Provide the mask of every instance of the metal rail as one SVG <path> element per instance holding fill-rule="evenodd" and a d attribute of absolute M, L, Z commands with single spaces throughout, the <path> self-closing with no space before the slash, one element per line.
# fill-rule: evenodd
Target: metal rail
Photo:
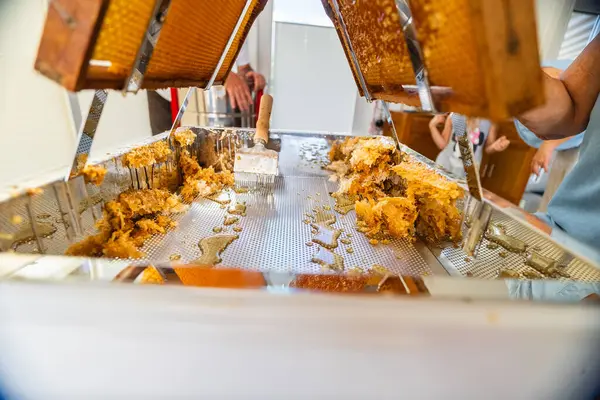
<path fill-rule="evenodd" d="M 137 93 L 141 87 L 151 58 L 159 38 L 162 28 L 164 24 L 171 1 L 169 0 L 156 0 L 154 9 L 151 17 L 143 40 L 138 51 L 132 70 L 125 83 L 123 93 Z"/>
<path fill-rule="evenodd" d="M 396 5 L 399 15 L 405 41 L 407 45 L 411 62 L 415 76 L 422 111 L 436 112 L 427 72 L 423 58 L 423 54 L 420 43 L 417 38 L 416 32 L 408 0 L 395 0 Z"/>

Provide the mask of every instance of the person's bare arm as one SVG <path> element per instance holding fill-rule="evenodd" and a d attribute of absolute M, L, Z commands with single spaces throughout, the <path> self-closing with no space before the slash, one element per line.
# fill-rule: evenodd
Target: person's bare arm
<path fill-rule="evenodd" d="M 544 73 L 543 77 L 547 100 L 545 105 L 528 112 L 517 118 L 521 122 L 539 137 L 547 140 L 558 139 L 575 135 L 585 130 L 589 121 L 589 117 L 600 92 L 600 35 L 598 35 L 583 51 L 571 65 L 560 75 L 560 79 L 552 78 Z"/>
<path fill-rule="evenodd" d="M 447 146 L 451 133 L 452 129 L 452 125 L 451 118 L 448 116 L 446 117 L 442 115 L 435 115 L 429 123 L 429 127 L 432 138 L 437 147 L 442 150 Z M 437 127 L 437 125 L 443 123 L 445 118 L 444 128 L 441 133 Z"/>
<path fill-rule="evenodd" d="M 541 168 L 548 172 L 553 153 L 559 145 L 569 140 L 570 140 L 570 136 L 565 138 L 556 140 L 550 140 L 542 142 L 542 143 L 536 152 L 530 164 L 531 172 L 536 175 L 539 175 Z"/>
<path fill-rule="evenodd" d="M 501 152 L 505 150 L 509 145 L 510 141 L 504 136 L 497 138 L 497 126 L 492 124 L 485 144 L 485 153 L 491 154 L 497 152 Z"/>
<path fill-rule="evenodd" d="M 228 75 L 225 81 L 225 88 L 230 100 L 231 107 L 235 109 L 236 107 L 243 111 L 247 111 L 250 105 L 253 101 L 249 88 L 244 76 L 231 71 Z"/>

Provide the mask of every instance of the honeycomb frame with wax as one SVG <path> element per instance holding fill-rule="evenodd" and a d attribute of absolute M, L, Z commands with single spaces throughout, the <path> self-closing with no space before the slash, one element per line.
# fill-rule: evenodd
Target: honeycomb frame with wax
<path fill-rule="evenodd" d="M 413 20 L 437 109 L 446 112 L 450 111 L 500 121 L 517 115 L 544 103 L 544 95 L 537 43 L 534 0 L 410 0 L 410 4 Z M 358 74 L 362 73 L 371 98 L 415 106 L 421 106 L 415 90 L 404 90 L 406 85 L 415 86 L 416 80 L 394 0 L 337 0 L 342 21 L 332 12 L 332 18 L 347 57 L 360 93 L 364 95 Z M 341 31 L 342 23 L 346 26 L 350 43 L 346 43 L 345 36 Z M 360 72 L 352 62 L 351 48 L 354 52 Z M 335 9 L 333 0 L 327 0 L 331 9 Z"/>
<path fill-rule="evenodd" d="M 57 13 L 54 7 L 50 7 L 35 66 L 41 73 L 72 91 L 87 89 L 123 89 L 134 65 L 137 54 L 153 14 L 155 2 L 151 0 L 57 0 L 61 8 L 73 18 L 73 25 L 67 26 L 64 22 L 64 14 Z M 246 0 L 215 1 L 211 0 L 172 0 L 157 43 L 145 74 L 142 88 L 151 89 L 171 87 L 205 87 L 215 71 L 238 21 L 246 5 Z M 214 83 L 222 83 L 230 70 L 253 22 L 264 5 L 265 0 L 251 0 L 247 11 L 219 70 Z"/>

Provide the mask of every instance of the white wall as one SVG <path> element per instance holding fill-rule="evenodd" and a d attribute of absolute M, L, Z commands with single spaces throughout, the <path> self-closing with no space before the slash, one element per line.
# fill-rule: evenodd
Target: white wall
<path fill-rule="evenodd" d="M 557 59 L 560 47 L 576 0 L 536 0 L 536 11 L 538 39 L 541 59 Z"/>
<path fill-rule="evenodd" d="M 273 61 L 272 82 L 272 91 L 275 97 L 275 106 L 273 110 L 273 127 L 285 129 L 349 132 L 359 135 L 367 134 L 372 114 L 372 106 L 359 96 L 353 77 L 341 44 L 330 20 L 327 16 L 320 0 L 272 0 L 275 35 L 272 53 Z"/>
<path fill-rule="evenodd" d="M 370 124 L 373 117 L 374 103 L 369 103 L 365 98 L 360 96 L 357 91 L 356 95 L 353 119 L 351 133 L 358 136 L 367 135 L 369 131 Z"/>
<path fill-rule="evenodd" d="M 324 11 L 321 0 L 304 0 L 300 1 L 296 0 L 272 0 L 269 2 L 273 4 L 273 20 L 277 22 L 284 22 L 300 24 L 312 25 L 329 27 L 333 27 L 333 24 Z"/>
<path fill-rule="evenodd" d="M 144 90 L 135 95 L 130 94 L 123 96 L 121 92 L 110 91 L 94 140 L 90 156 L 91 160 L 105 158 L 105 154 L 114 150 L 119 147 L 133 144 L 151 136 L 147 96 Z M 80 101 L 82 117 L 85 121 L 94 92 L 93 90 L 86 90 L 77 94 Z"/>
<path fill-rule="evenodd" d="M 352 128 L 357 89 L 337 34 L 333 28 L 275 22 L 275 40 L 273 56 L 272 92 L 274 100 L 272 127 L 279 129 L 312 130 L 322 130 L 344 132 L 350 132 Z"/>
<path fill-rule="evenodd" d="M 64 170 L 68 164 L 68 159 L 74 147 L 74 133 L 65 91 L 57 85 L 36 73 L 33 68 L 45 15 L 45 0 L 1 0 L 0 6 L 0 190 L 25 179 L 54 171 Z"/>
<path fill-rule="evenodd" d="M 60 86 L 37 73 L 33 68 L 45 19 L 47 0 L 0 0 L 0 193 L 12 190 L 12 185 L 32 179 L 35 184 L 63 176 L 71 164 L 75 146 L 76 129 L 68 100 L 67 92 Z M 111 92 L 100 122 L 91 157 L 100 157 L 107 152 L 126 144 L 130 144 L 150 135 L 150 128 L 146 94 L 142 92 L 136 96 L 123 97 L 119 92 Z M 76 97 L 80 100 L 82 118 L 85 119 L 93 93 L 85 90 Z"/>

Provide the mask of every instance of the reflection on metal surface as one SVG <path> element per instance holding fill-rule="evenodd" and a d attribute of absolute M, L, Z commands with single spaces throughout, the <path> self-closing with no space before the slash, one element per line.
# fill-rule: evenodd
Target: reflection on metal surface
<path fill-rule="evenodd" d="M 501 275 L 509 278 L 490 281 L 474 279 L 461 279 L 439 276 L 416 277 L 386 273 L 365 273 L 361 270 L 351 275 L 329 274 L 304 274 L 272 271 L 268 272 L 221 268 L 206 268 L 187 265 L 153 264 L 129 265 L 111 260 L 92 260 L 49 256 L 39 257 L 32 261 L 30 257 L 13 254 L 2 254 L 0 258 L 1 265 L 14 265 L 10 274 L 3 276 L 3 280 L 29 280 L 54 282 L 61 281 L 84 284 L 91 281 L 115 282 L 134 284 L 143 284 L 142 274 L 153 273 L 166 285 L 182 285 L 210 288 L 220 288 L 266 290 L 273 293 L 320 292 L 335 294 L 374 294 L 424 297 L 451 301 L 510 300 L 541 302 L 556 302 L 566 304 L 584 304 L 592 305 L 600 303 L 587 303 L 586 299 L 600 292 L 600 285 L 596 283 L 564 282 L 541 280 L 514 280 L 520 273 L 507 268 L 501 271 Z M 110 294 L 111 286 L 104 286 L 105 290 Z"/>

